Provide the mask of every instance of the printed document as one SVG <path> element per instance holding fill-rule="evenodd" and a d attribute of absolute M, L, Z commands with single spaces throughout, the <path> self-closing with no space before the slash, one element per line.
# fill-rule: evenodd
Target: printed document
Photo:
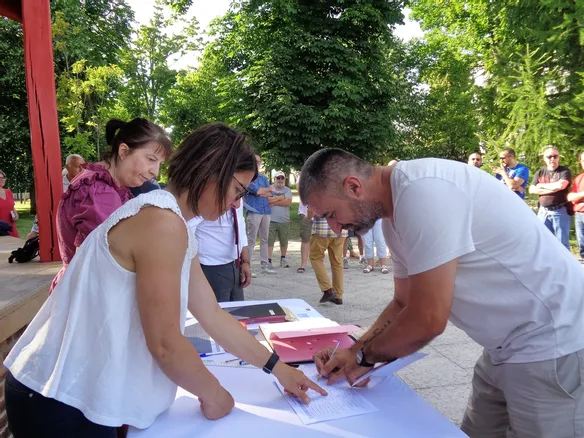
<path fill-rule="evenodd" d="M 286 397 L 289 403 L 300 419 L 305 424 L 310 424 L 366 414 L 378 411 L 378 409 L 368 400 L 364 396 L 361 391 L 353 388 L 334 385 L 320 385 L 328 392 L 328 396 L 323 396 L 311 390 L 308 394 L 311 398 L 310 404 L 304 405 L 300 400 L 285 393 L 284 388 L 276 381 L 277 386 Z M 316 375 L 309 377 L 316 379 Z"/>

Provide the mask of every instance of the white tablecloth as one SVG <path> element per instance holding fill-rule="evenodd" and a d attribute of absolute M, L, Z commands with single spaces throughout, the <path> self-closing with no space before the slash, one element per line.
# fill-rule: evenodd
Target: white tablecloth
<path fill-rule="evenodd" d="M 467 436 L 439 413 L 398 378 L 394 376 L 387 378 L 372 388 L 364 390 L 363 394 L 380 410 L 375 413 L 309 425 L 303 425 L 275 384 L 273 377 L 258 369 L 222 367 L 210 367 L 211 371 L 234 397 L 236 404 L 231 414 L 218 421 L 207 421 L 200 411 L 198 402 L 195 396 L 179 388 L 174 404 L 165 413 L 161 414 L 150 428 L 143 430 L 130 428 L 128 438 L 164 438 L 220 437 L 237 436 L 259 438 L 312 437 L 340 437 L 353 438 L 364 437 L 453 438 Z M 300 318 L 317 318 L 322 316 L 302 299 L 277 300 L 280 305 L 288 307 Z M 224 307 L 244 304 L 238 303 L 225 303 Z M 245 304 L 256 304 L 260 301 L 249 301 Z"/>

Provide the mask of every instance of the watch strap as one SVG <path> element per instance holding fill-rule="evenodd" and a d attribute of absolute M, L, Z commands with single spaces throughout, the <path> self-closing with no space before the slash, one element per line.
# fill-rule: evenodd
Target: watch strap
<path fill-rule="evenodd" d="M 370 363 L 366 361 L 363 349 L 361 349 L 360 352 L 361 353 L 360 355 L 361 359 L 359 363 L 360 366 L 364 367 L 368 367 L 370 368 L 375 366 L 375 363 Z"/>
<path fill-rule="evenodd" d="M 273 369 L 277 363 L 280 359 L 278 355 L 276 353 L 272 353 L 272 354 L 262 369 L 265 373 L 270 374 L 273 372 Z"/>

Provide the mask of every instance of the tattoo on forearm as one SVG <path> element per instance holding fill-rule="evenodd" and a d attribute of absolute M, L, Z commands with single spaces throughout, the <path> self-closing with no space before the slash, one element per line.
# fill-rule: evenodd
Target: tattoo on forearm
<path fill-rule="evenodd" d="M 364 346 L 367 346 L 377 337 L 391 324 L 391 321 L 387 320 L 382 327 L 377 327 L 374 331 L 371 337 L 370 337 L 363 342 Z"/>

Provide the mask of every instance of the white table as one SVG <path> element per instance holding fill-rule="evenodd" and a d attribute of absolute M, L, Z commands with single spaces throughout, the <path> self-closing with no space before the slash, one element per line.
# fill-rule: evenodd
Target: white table
<path fill-rule="evenodd" d="M 236 404 L 230 415 L 218 421 L 208 421 L 202 415 L 196 397 L 181 388 L 177 391 L 176 400 L 169 410 L 160 415 L 150 428 L 143 430 L 130 428 L 128 438 L 187 438 L 240 436 L 257 438 L 292 437 L 312 438 L 317 437 L 340 437 L 353 438 L 364 437 L 453 438 L 467 436 L 445 418 L 398 378 L 394 376 L 387 378 L 372 388 L 364 390 L 363 394 L 380 410 L 375 413 L 308 425 L 302 423 L 274 383 L 274 378 L 259 369 L 223 367 L 210 367 L 211 371 L 234 397 Z M 288 307 L 300 318 L 318 318 L 323 316 L 301 299 L 276 300 L 280 305 Z M 223 307 L 262 303 L 270 301 L 247 301 L 232 303 L 224 303 Z"/>

